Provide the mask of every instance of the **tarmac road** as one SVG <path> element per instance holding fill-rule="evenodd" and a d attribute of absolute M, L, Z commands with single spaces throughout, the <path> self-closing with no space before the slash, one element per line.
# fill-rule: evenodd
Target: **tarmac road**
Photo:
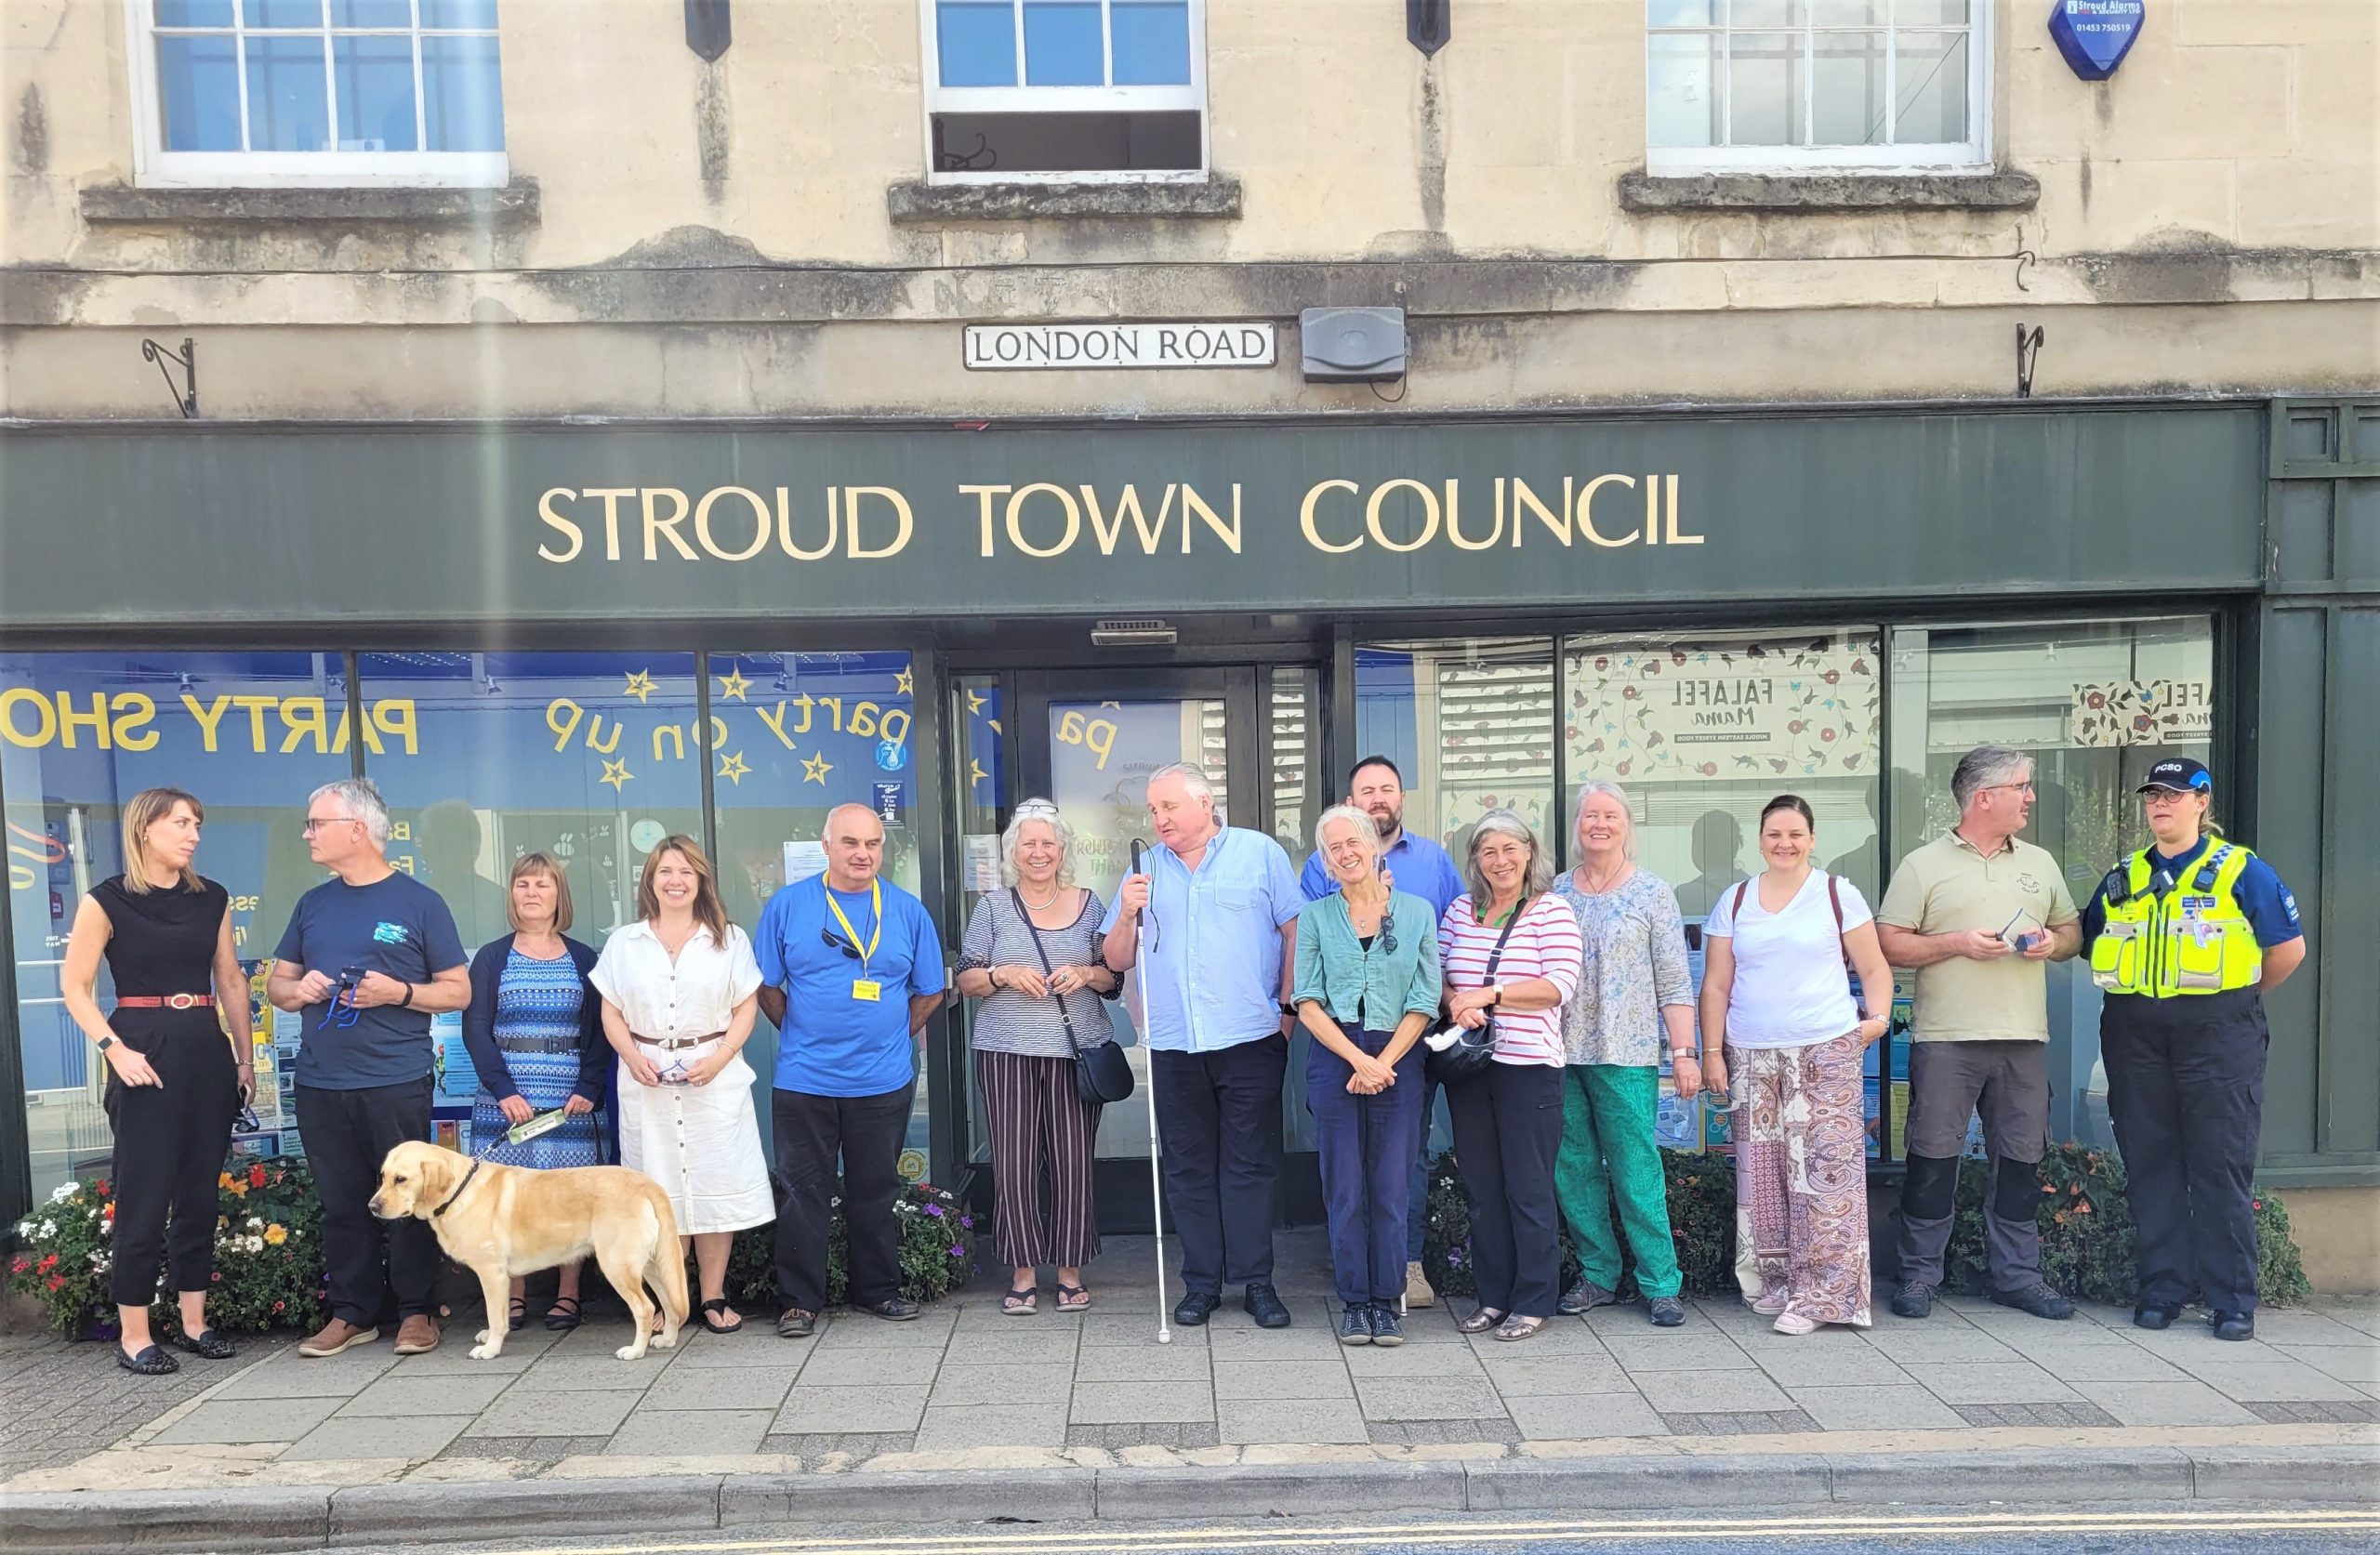
<path fill-rule="evenodd" d="M 614 1538 L 373 1547 L 371 1555 L 1448 1555 L 1475 1551 L 1504 1555 L 1606 1555 L 1614 1550 L 1656 1549 L 1666 1555 L 1732 1555 L 1775 1548 L 1810 1555 L 1948 1555 L 1977 1551 L 2025 1551 L 2029 1555 L 2094 1555 L 2116 1551 L 2170 1555 L 2276 1555 L 2301 1550 L 2327 1555 L 2380 1546 L 2380 1509 L 2213 1503 L 2182 1510 L 2148 1507 L 1893 1509 L 1884 1512 L 1706 1516 L 1630 1514 L 1558 1518 L 1482 1514 L 1421 1519 L 1328 1518 L 1190 1523 L 1091 1522 L 822 1528 L 771 1536 L 747 1531 Z"/>

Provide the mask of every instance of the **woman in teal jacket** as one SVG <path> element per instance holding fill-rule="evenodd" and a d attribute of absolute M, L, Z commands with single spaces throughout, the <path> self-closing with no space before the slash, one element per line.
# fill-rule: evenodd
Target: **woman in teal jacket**
<path fill-rule="evenodd" d="M 1344 1345 L 1403 1343 L 1397 1305 L 1405 1288 L 1410 1166 L 1420 1147 L 1423 1096 L 1420 1039 L 1436 1013 L 1440 996 L 1436 917 L 1427 899 L 1390 889 L 1382 879 L 1378 831 L 1371 816 L 1349 805 L 1328 809 L 1317 824 L 1316 844 L 1338 890 L 1306 906 L 1299 917 L 1294 991 L 1299 1020 L 1312 1038 L 1307 1056 L 1307 1097 L 1316 1126 L 1317 1148 L 1338 1295 L 1344 1307 L 1337 1333 Z"/>

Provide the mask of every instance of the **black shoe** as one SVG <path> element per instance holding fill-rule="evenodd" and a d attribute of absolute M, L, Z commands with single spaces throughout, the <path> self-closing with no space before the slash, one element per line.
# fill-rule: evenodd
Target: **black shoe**
<path fill-rule="evenodd" d="M 1934 1295 L 1933 1288 L 1916 1281 L 1903 1281 L 1889 1301 L 1890 1309 L 1897 1316 L 1911 1319 L 1928 1318 L 1932 1310 Z"/>
<path fill-rule="evenodd" d="M 1653 1326 L 1676 1327 L 1684 1324 L 1686 1318 L 1686 1311 L 1682 1301 L 1678 1297 L 1652 1298 L 1648 1302 L 1648 1318 Z"/>
<path fill-rule="evenodd" d="M 1994 1290 L 1989 1298 L 1993 1303 L 2028 1312 L 2037 1317 L 2053 1321 L 2062 1321 L 2071 1318 L 2075 1310 L 2072 1302 L 2038 1279 L 2031 1285 L 2014 1291 Z"/>
<path fill-rule="evenodd" d="M 194 1337 L 184 1335 L 173 1341 L 178 1348 L 188 1353 L 208 1360 L 225 1360 L 236 1357 L 237 1350 L 231 1342 L 210 1328 Z"/>
<path fill-rule="evenodd" d="M 1564 1315 L 1580 1315 L 1594 1308 L 1616 1304 L 1617 1294 L 1582 1275 L 1561 1295 L 1557 1302 L 1557 1311 Z"/>
<path fill-rule="evenodd" d="M 2252 1312 L 2215 1311 L 2211 1313 L 2210 1324 L 2215 1338 L 2229 1341 L 2245 1341 L 2254 1338 L 2254 1320 Z"/>
<path fill-rule="evenodd" d="M 1337 1326 L 1338 1340 L 1344 1346 L 1370 1345 L 1374 1339 L 1372 1310 L 1368 1304 L 1351 1303 L 1345 1306 Z"/>
<path fill-rule="evenodd" d="M 117 1364 L 125 1369 L 139 1375 L 155 1377 L 178 1372 L 178 1363 L 155 1344 L 151 1344 L 135 1355 L 127 1355 L 119 1345 L 115 1347 Z"/>
<path fill-rule="evenodd" d="M 1245 1310 L 1261 1328 L 1276 1329 L 1289 1326 L 1292 1320 L 1289 1310 L 1280 1300 L 1273 1286 L 1266 1283 L 1251 1283 L 1245 1287 L 1243 1304 Z"/>
<path fill-rule="evenodd" d="M 1220 1295 L 1191 1290 L 1185 1294 L 1173 1311 L 1172 1319 L 1177 1325 L 1192 1327 L 1204 1325 L 1212 1312 L 1222 1305 Z"/>
<path fill-rule="evenodd" d="M 1372 1302 L 1369 1311 L 1370 1328 L 1372 1341 L 1376 1346 L 1392 1347 L 1402 1345 L 1405 1341 L 1399 1316 L 1393 1302 Z"/>
<path fill-rule="evenodd" d="M 2132 1320 L 2135 1326 L 2147 1330 L 2161 1331 L 2167 1329 L 2181 1314 L 2181 1307 L 2177 1304 L 2143 1303 L 2135 1307 Z"/>
<path fill-rule="evenodd" d="M 918 1319 L 923 1310 L 920 1303 L 899 1296 L 895 1296 L 876 1303 L 858 1306 L 856 1310 L 890 1322 L 906 1322 Z"/>

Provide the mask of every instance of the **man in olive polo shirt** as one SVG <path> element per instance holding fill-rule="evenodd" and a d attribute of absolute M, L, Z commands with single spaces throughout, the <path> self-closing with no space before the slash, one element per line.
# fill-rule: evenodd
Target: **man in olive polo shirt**
<path fill-rule="evenodd" d="M 1928 1316 L 1951 1229 L 1962 1150 L 1970 1116 L 1980 1110 L 1991 1175 L 1984 1210 L 1991 1300 L 2047 1319 L 2068 1319 L 2073 1304 L 2043 1281 L 2035 1218 L 2039 1198 L 2038 1165 L 2046 1150 L 2049 1094 L 2045 962 L 2074 957 L 2081 946 L 2079 914 L 2052 854 L 2017 837 L 2032 801 L 2033 761 L 2011 747 L 1981 746 L 1962 758 L 1951 781 L 1962 819 L 1950 833 L 1913 851 L 1896 871 L 1875 916 L 1882 948 L 1892 965 L 1916 969 L 1905 1180 L 1899 1212 L 1900 1284 L 1889 1305 L 1902 1318 Z"/>

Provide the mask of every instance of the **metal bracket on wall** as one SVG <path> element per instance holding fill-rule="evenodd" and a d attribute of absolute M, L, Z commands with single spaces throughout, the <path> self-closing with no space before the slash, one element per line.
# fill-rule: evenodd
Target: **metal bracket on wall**
<path fill-rule="evenodd" d="M 141 349 L 143 360 L 155 363 L 167 384 L 180 415 L 187 420 L 198 415 L 194 339 L 186 336 L 178 352 L 168 351 L 152 340 L 144 338 Z M 183 367 L 185 389 L 176 389 L 173 370 L 165 364 L 169 359 Z"/>
<path fill-rule="evenodd" d="M 706 61 L 715 63 L 732 44 L 732 21 L 729 0 L 684 0 L 686 39 L 690 48 Z"/>
<path fill-rule="evenodd" d="M 1408 41 L 1426 57 L 1432 57 L 1450 40 L 1450 8 L 1452 0 L 1407 0 Z"/>
<path fill-rule="evenodd" d="M 2037 358 L 2045 338 L 2044 328 L 2037 325 L 2029 329 L 2021 323 L 2016 326 L 2016 398 L 2029 400 L 2031 396 Z"/>

